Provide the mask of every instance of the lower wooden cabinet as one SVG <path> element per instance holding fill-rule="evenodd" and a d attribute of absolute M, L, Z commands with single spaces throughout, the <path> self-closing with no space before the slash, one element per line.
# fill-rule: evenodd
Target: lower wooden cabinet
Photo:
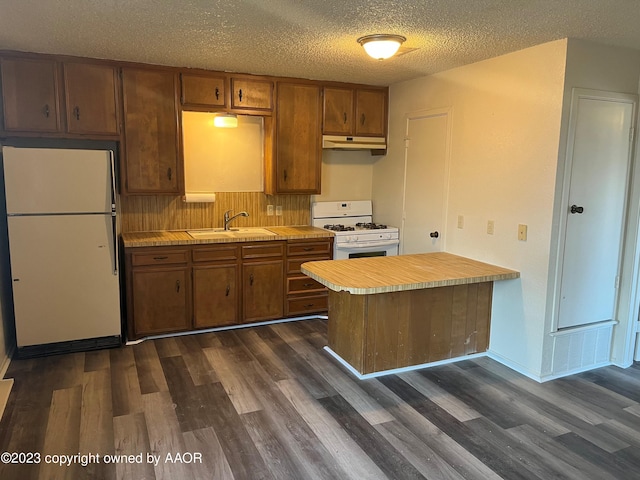
<path fill-rule="evenodd" d="M 153 335 L 242 324 L 327 312 L 327 288 L 300 272 L 300 265 L 306 261 L 331 259 L 332 238 L 307 240 L 246 242 L 176 247 L 150 247 L 125 249 L 128 335 L 131 340 Z"/>
<path fill-rule="evenodd" d="M 131 276 L 132 290 L 132 316 L 135 320 L 130 326 L 134 338 L 150 335 L 183 331 L 189 328 L 191 323 L 190 314 L 190 272 L 188 267 L 143 267 L 134 269 Z"/>

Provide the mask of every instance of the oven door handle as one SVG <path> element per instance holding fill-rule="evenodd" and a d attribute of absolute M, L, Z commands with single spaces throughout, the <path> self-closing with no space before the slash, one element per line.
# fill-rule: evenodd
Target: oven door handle
<path fill-rule="evenodd" d="M 362 248 L 379 247 L 383 247 L 397 245 L 399 244 L 399 240 L 390 240 L 392 241 L 378 242 L 367 242 L 336 244 L 335 247 L 337 249 L 349 250 Z"/>

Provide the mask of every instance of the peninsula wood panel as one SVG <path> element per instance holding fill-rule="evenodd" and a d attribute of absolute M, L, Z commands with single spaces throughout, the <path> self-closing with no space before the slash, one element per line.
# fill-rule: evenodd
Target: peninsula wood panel
<path fill-rule="evenodd" d="M 353 295 L 346 292 L 329 291 L 329 347 L 362 374 L 370 373 L 433 362 L 486 351 L 488 346 L 491 309 L 492 281 L 479 284 L 460 285 L 371 295 Z"/>

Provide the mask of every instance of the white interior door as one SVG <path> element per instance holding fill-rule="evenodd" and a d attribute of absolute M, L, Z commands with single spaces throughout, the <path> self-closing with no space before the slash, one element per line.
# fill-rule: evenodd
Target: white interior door
<path fill-rule="evenodd" d="M 613 319 L 618 291 L 619 273 L 630 158 L 632 131 L 635 107 L 635 100 L 613 97 L 608 99 L 605 93 L 592 94 L 582 91 L 574 91 L 568 150 L 570 179 L 566 204 L 566 232 L 563 251 L 558 322 L 558 328 L 563 328 L 594 323 Z"/>
<path fill-rule="evenodd" d="M 444 232 L 446 216 L 446 200 L 448 189 L 449 121 L 449 110 L 438 110 L 408 116 L 405 144 L 405 171 L 401 254 L 425 253 L 442 251 L 444 247 Z"/>

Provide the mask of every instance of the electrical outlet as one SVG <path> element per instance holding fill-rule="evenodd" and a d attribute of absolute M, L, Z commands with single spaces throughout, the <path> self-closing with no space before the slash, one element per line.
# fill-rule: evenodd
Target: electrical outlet
<path fill-rule="evenodd" d="M 463 229 L 464 227 L 464 216 L 462 215 L 458 215 L 457 220 L 457 228 L 459 229 Z"/>
<path fill-rule="evenodd" d="M 283 215 L 283 211 L 282 206 L 276 206 L 276 216 L 281 216 Z"/>
<path fill-rule="evenodd" d="M 526 224 L 519 224 L 518 227 L 518 240 L 522 241 L 526 241 L 527 239 L 528 228 Z"/>
<path fill-rule="evenodd" d="M 488 220 L 487 225 L 487 234 L 492 235 L 494 234 L 494 226 L 495 228 L 494 221 L 492 220 Z"/>
<path fill-rule="evenodd" d="M 267 205 L 267 216 L 273 216 L 274 214 L 274 206 L 272 205 Z"/>

